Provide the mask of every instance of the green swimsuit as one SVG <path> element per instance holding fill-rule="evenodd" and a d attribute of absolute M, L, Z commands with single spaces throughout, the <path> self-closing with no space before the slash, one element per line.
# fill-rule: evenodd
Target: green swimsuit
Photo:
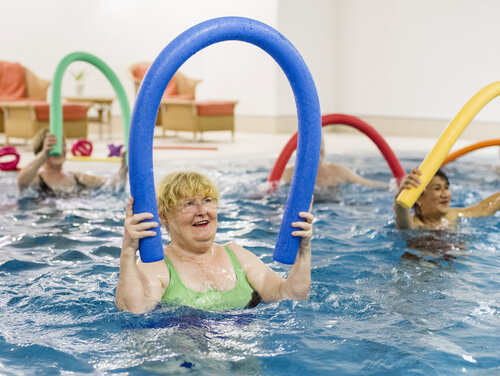
<path fill-rule="evenodd" d="M 211 290 L 200 292 L 189 289 L 184 285 L 170 261 L 165 256 L 165 261 L 168 267 L 170 277 L 170 281 L 167 289 L 162 297 L 162 301 L 171 305 L 178 306 L 184 305 L 203 310 L 224 310 L 242 308 L 246 307 L 251 301 L 253 290 L 248 281 L 242 267 L 228 246 L 225 246 L 226 251 L 232 263 L 237 279 L 236 286 L 227 291 Z"/>

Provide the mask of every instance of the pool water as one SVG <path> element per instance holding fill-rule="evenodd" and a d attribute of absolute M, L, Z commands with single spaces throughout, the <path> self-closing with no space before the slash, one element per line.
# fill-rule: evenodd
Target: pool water
<path fill-rule="evenodd" d="M 1 173 L 0 220 L 0 374 L 11 375 L 42 374 L 219 375 L 455 375 L 460 374 L 485 375 L 500 374 L 500 213 L 490 217 L 464 220 L 456 230 L 440 233 L 429 231 L 395 231 L 392 209 L 394 191 L 351 185 L 318 194 L 313 209 L 316 219 L 314 225 L 311 295 L 309 301 L 287 301 L 260 305 L 255 309 L 220 312 L 204 312 L 184 307 L 174 308 L 163 306 L 148 314 L 135 315 L 118 311 L 114 304 L 114 293 L 118 279 L 121 238 L 127 192 L 97 191 L 86 197 L 38 201 L 27 195 L 18 198 L 15 173 Z M 215 180 L 221 191 L 217 243 L 235 241 L 252 251 L 281 274 L 286 275 L 290 267 L 273 261 L 272 254 L 288 188 L 283 186 L 272 196 L 261 195 L 273 160 L 259 160 L 250 166 L 241 162 L 207 162 L 185 166 L 203 171 Z M 498 169 L 483 160 L 466 159 L 447 168 L 453 194 L 452 206 L 472 204 L 500 189 Z M 329 155 L 327 159 L 353 166 L 366 177 L 389 182 L 391 175 L 382 158 L 377 156 L 343 156 Z M 402 162 L 406 171 L 418 164 L 424 155 L 408 155 Z M 172 167 L 154 171 L 159 177 L 170 171 Z"/>

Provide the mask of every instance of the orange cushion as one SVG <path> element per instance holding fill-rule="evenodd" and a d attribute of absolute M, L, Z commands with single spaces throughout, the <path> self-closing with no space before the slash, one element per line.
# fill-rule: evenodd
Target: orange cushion
<path fill-rule="evenodd" d="M 199 116 L 228 115 L 233 115 L 236 102 L 232 101 L 196 101 L 195 104 L 197 109 L 197 113 Z"/>
<path fill-rule="evenodd" d="M 174 76 L 168 84 L 166 89 L 162 97 L 162 100 L 170 97 L 177 97 L 178 90 L 175 78 L 175 74 Z M 142 65 L 139 65 L 133 68 L 132 73 L 135 78 L 142 81 L 149 68 L 150 64 L 146 64 Z M 183 99 L 194 99 L 192 95 L 188 97 L 183 97 Z"/>
<path fill-rule="evenodd" d="M 82 120 L 86 119 L 88 107 L 85 105 L 75 102 L 71 103 L 62 103 L 63 116 L 63 120 Z M 48 102 L 42 101 L 28 101 L 34 107 L 37 119 L 37 120 L 42 121 L 48 121 L 50 117 L 50 106 Z"/>
<path fill-rule="evenodd" d="M 4 62 L 0 62 L 0 97 L 12 99 L 17 99 L 25 97 L 26 93 L 26 89 L 25 78 L 24 70 L 21 64 L 17 63 Z"/>
<path fill-rule="evenodd" d="M 133 68 L 132 73 L 135 78 L 141 80 L 143 79 L 146 73 L 149 68 L 149 63 L 148 65 L 144 64 L 146 65 L 139 65 Z"/>
<path fill-rule="evenodd" d="M 174 75 L 168 84 L 166 89 L 163 95 L 162 100 L 170 97 L 176 97 L 177 95 L 177 86 L 175 77 Z"/>

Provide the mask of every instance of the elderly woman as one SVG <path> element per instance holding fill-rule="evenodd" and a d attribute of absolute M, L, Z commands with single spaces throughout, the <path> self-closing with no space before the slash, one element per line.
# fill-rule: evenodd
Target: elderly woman
<path fill-rule="evenodd" d="M 33 146 L 35 159 L 21 169 L 18 175 L 18 186 L 21 191 L 29 187 L 34 187 L 42 196 L 51 197 L 60 197 L 69 194 L 77 194 L 86 189 L 98 187 L 105 185 L 114 185 L 125 186 L 128 169 L 123 156 L 121 166 L 117 173 L 108 178 L 88 174 L 80 172 L 64 172 L 63 167 L 66 157 L 66 149 L 65 142 L 63 142 L 63 151 L 61 156 L 51 156 L 49 153 L 57 142 L 55 135 L 51 134 L 47 129 L 43 129 L 36 134 L 33 141 Z"/>
<path fill-rule="evenodd" d="M 292 223 L 297 230 L 291 234 L 302 238 L 297 257 L 286 280 L 273 271 L 251 252 L 235 243 L 223 245 L 214 243 L 217 227 L 218 190 L 208 178 L 196 172 L 174 172 L 161 179 L 157 192 L 159 217 L 169 233 L 172 241 L 164 249 L 165 260 L 151 263 L 135 262 L 140 239 L 156 234 L 150 229 L 157 227 L 158 223 L 142 221 L 153 218 L 151 213 L 133 214 L 133 198 L 128 199 L 120 264 L 120 273 L 116 294 L 116 304 L 119 309 L 139 313 L 150 311 L 162 302 L 175 306 L 185 305 L 204 310 L 223 310 L 256 306 L 260 300 L 268 302 L 286 299 L 307 299 L 310 290 L 311 244 L 313 214 L 303 212 L 299 214 L 305 221 Z"/>
<path fill-rule="evenodd" d="M 482 217 L 495 214 L 500 208 L 500 191 L 494 194 L 474 205 L 462 208 L 450 208 L 450 204 L 452 195 L 449 186 L 449 182 L 447 176 L 439 169 L 436 174 L 431 180 L 426 188 L 417 200 L 414 207 L 414 214 L 412 215 L 409 209 L 404 208 L 395 201 L 394 205 L 394 209 L 396 220 L 396 228 L 405 229 L 420 227 L 432 229 L 437 229 L 450 228 L 456 225 L 456 220 L 460 217 Z M 414 168 L 411 173 L 404 177 L 396 193 L 396 199 L 403 189 L 408 189 L 413 186 L 418 187 L 421 183 L 419 176 L 421 173 L 418 169 Z"/>

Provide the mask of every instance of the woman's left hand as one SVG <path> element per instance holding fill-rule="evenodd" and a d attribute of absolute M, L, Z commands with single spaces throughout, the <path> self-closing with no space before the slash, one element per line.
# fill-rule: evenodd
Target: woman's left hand
<path fill-rule="evenodd" d="M 299 228 L 302 230 L 294 231 L 292 233 L 292 235 L 310 239 L 312 236 L 313 225 L 312 224 L 314 218 L 313 214 L 312 214 L 308 212 L 301 212 L 300 211 L 299 216 L 305 219 L 305 221 L 295 222 L 293 222 L 291 226 Z"/>

